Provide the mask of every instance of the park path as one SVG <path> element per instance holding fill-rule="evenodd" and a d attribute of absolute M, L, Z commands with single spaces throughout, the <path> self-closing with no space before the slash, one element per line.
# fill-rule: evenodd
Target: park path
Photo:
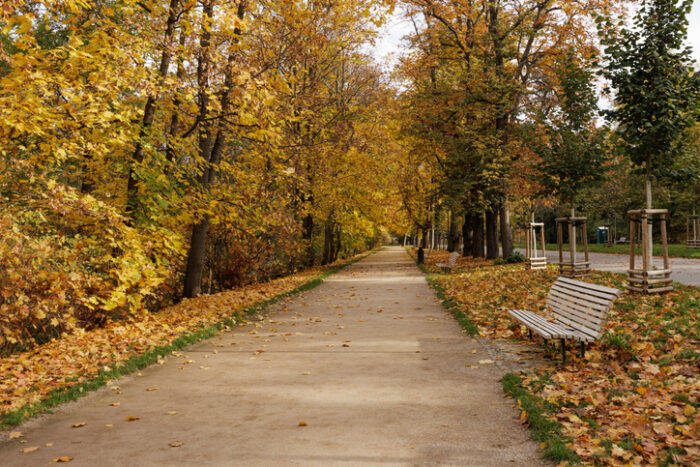
<path fill-rule="evenodd" d="M 542 465 L 536 445 L 517 421 L 518 413 L 510 399 L 504 398 L 499 380 L 503 372 L 493 363 L 483 342 L 466 336 L 450 315 L 443 310 L 426 281 L 402 248 L 387 248 L 334 275 L 316 289 L 276 304 L 259 321 L 218 335 L 136 375 L 121 380 L 51 414 L 21 426 L 26 443 L 6 439 L 0 443 L 0 463 L 4 466 L 30 466 L 53 465 L 52 458 L 72 456 L 71 466 L 128 465 L 136 466 L 165 465 L 221 466 L 332 465 Z M 24 454 L 19 450 L 38 445 L 37 451 Z M 129 415 L 140 419 L 128 422 Z"/>
<path fill-rule="evenodd" d="M 682 258 L 674 258 L 669 258 L 672 271 L 671 278 L 675 281 L 686 285 L 690 285 L 700 287 L 700 259 Z M 629 267 L 629 255 L 606 253 L 590 252 L 589 257 L 591 264 L 591 269 L 626 274 Z M 559 263 L 558 251 L 547 250 L 546 255 L 550 263 L 557 264 Z M 655 257 L 656 264 L 662 264 L 662 259 Z M 637 255 L 636 264 L 641 264 L 641 257 Z M 515 249 L 524 254 L 525 249 Z M 580 252 L 578 257 L 583 258 L 583 253 Z M 565 253 L 566 259 L 569 253 Z"/>

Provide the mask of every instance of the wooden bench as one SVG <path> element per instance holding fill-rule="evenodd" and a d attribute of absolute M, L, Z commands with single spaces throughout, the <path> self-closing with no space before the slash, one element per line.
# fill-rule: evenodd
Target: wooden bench
<path fill-rule="evenodd" d="M 554 319 L 548 319 L 527 310 L 510 310 L 509 314 L 516 320 L 528 327 L 531 339 L 533 331 L 546 339 L 561 339 L 562 361 L 566 363 L 566 339 L 574 339 L 581 342 L 581 357 L 585 356 L 585 343 L 595 341 L 601 336 L 608 312 L 614 301 L 622 293 L 617 289 L 595 285 L 563 277 L 559 277 L 552 286 L 546 300 L 546 304 L 554 316 Z"/>
<path fill-rule="evenodd" d="M 436 266 L 441 268 L 442 270 L 447 271 L 452 271 L 454 268 L 456 264 L 457 258 L 461 255 L 457 252 L 452 252 L 449 256 L 447 264 L 443 263 L 437 263 Z"/>

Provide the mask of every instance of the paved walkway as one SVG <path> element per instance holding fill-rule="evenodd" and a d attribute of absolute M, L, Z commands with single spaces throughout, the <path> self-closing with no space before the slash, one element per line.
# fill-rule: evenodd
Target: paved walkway
<path fill-rule="evenodd" d="M 379 252 L 329 278 L 316 289 L 275 305 L 262 320 L 223 334 L 143 371 L 141 375 L 124 379 L 56 412 L 21 426 L 26 444 L 11 439 L 0 442 L 0 463 L 4 466 L 49 466 L 58 456 L 71 456 L 73 466 L 144 465 L 249 466 L 304 465 L 479 465 L 542 465 L 536 445 L 517 421 L 518 413 L 510 399 L 504 398 L 499 381 L 502 374 L 480 341 L 465 336 L 452 317 L 441 308 L 426 281 L 402 248 L 396 247 Z M 23 454 L 20 449 L 39 445 L 36 451 Z M 128 422 L 129 415 L 140 419 Z"/>
<path fill-rule="evenodd" d="M 700 260 L 696 259 L 680 258 L 670 258 L 670 264 L 673 271 L 670 277 L 675 281 L 684 284 L 700 287 Z M 592 269 L 626 274 L 629 267 L 629 255 L 590 252 L 589 257 Z M 555 264 L 559 262 L 558 251 L 553 251 L 547 250 L 546 255 L 549 261 Z M 662 259 L 655 258 L 655 263 L 662 266 Z M 636 263 L 639 267 L 641 263 L 641 257 L 637 256 Z M 515 249 L 524 254 L 525 249 Z M 584 254 L 581 252 L 577 258 L 583 258 Z M 565 259 L 569 255 L 565 252 Z"/>

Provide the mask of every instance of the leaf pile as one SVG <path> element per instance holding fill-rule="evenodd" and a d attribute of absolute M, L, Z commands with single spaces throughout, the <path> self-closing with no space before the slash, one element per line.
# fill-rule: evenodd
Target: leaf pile
<path fill-rule="evenodd" d="M 584 361 L 570 351 L 570 362 L 565 366 L 550 365 L 526 375 L 523 384 L 531 393 L 552 404 L 550 419 L 558 423 L 569 447 L 586 463 L 620 465 L 670 463 L 692 465 L 700 456 L 700 289 L 678 285 L 676 291 L 660 296 L 647 296 L 625 293 L 617 300 L 609 315 L 605 333 L 598 342 L 589 345 Z M 460 274 L 434 276 L 434 279 L 478 327 L 480 335 L 495 338 L 526 339 L 526 328 L 515 323 L 506 312 L 510 309 L 527 309 L 545 314 L 545 297 L 556 276 L 555 269 L 526 271 L 522 265 L 483 268 L 480 263 Z M 595 272 L 586 281 L 624 290 L 624 275 Z"/>

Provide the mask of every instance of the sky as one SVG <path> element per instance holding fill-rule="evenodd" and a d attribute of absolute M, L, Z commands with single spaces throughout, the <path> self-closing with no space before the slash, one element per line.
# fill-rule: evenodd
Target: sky
<path fill-rule="evenodd" d="M 401 50 L 401 38 L 412 31 L 412 24 L 407 20 L 401 17 L 402 13 L 401 9 L 397 8 L 393 16 L 382 32 L 382 36 L 377 42 L 374 52 L 375 57 L 382 59 L 400 54 Z M 700 69 L 700 0 L 695 0 L 689 19 L 688 43 L 692 48 L 696 63 L 696 69 Z"/>

